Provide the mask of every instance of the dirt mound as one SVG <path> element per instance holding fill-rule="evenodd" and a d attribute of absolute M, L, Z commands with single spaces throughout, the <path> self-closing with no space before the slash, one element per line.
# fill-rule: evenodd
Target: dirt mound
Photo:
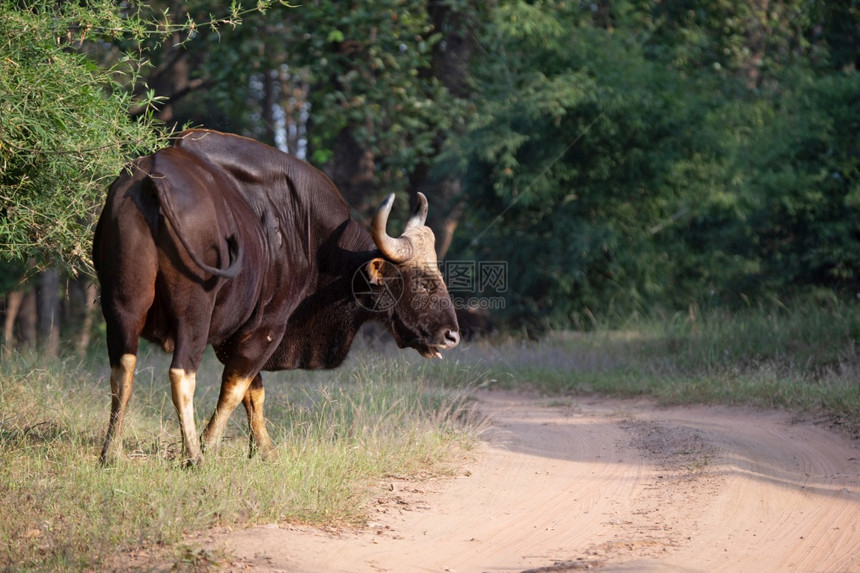
<path fill-rule="evenodd" d="M 794 421 L 784 413 L 711 407 L 655 408 L 652 403 L 595 399 L 553 402 L 509 393 L 489 392 L 479 395 L 480 406 L 494 421 L 485 445 L 465 462 L 458 478 L 417 482 L 390 480 L 380 485 L 378 503 L 367 529 L 349 532 L 267 526 L 235 532 L 212 533 L 194 541 L 207 551 L 229 555 L 233 568 L 266 571 L 313 572 L 555 572 L 594 569 L 605 571 L 745 571 L 860 572 L 860 450 L 858 444 L 823 427 Z"/>

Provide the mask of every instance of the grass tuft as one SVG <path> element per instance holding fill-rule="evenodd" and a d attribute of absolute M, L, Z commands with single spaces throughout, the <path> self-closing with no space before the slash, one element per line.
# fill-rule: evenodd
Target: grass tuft
<path fill-rule="evenodd" d="M 101 468 L 97 462 L 110 408 L 106 360 L 44 360 L 37 356 L 7 355 L 0 365 L 0 569 L 31 570 L 102 569 L 120 551 L 163 545 L 177 547 L 177 564 L 206 565 L 219 557 L 194 551 L 180 544 L 184 534 L 218 525 L 240 526 L 275 522 L 339 525 L 360 524 L 366 519 L 372 486 L 387 476 L 414 477 L 443 474 L 454 453 L 473 445 L 482 423 L 472 406 L 471 394 L 479 386 L 530 388 L 558 397 L 595 393 L 626 397 L 647 396 L 666 404 L 717 403 L 824 413 L 836 424 L 860 433 L 860 356 L 860 304 L 759 308 L 737 315 L 692 312 L 637 322 L 624 331 L 598 329 L 588 333 L 556 332 L 538 343 L 513 339 L 461 344 L 441 361 L 426 361 L 403 351 L 391 356 L 371 348 L 357 349 L 348 363 L 336 371 L 265 373 L 267 421 L 278 451 L 277 461 L 247 460 L 248 440 L 244 412 L 233 414 L 221 449 L 208 455 L 201 468 L 191 471 L 181 469 L 179 432 L 167 382 L 168 357 L 160 354 L 142 355 L 125 434 L 125 459 L 114 467 Z M 210 353 L 199 373 L 195 403 L 200 429 L 217 402 L 220 367 Z"/>
<path fill-rule="evenodd" d="M 530 387 L 549 394 L 579 394 L 596 393 L 624 397 L 646 396 L 666 404 L 707 403 L 755 406 L 825 414 L 832 422 L 860 435 L 860 353 L 860 303 L 817 305 L 809 303 L 790 308 L 778 303 L 769 308 L 754 308 L 733 315 L 718 311 L 688 313 L 637 321 L 624 331 L 600 329 L 587 333 L 557 332 L 536 343 L 513 340 L 474 345 L 467 354 L 474 368 L 488 368 L 488 375 L 504 387 Z"/>
<path fill-rule="evenodd" d="M 234 414 L 221 449 L 207 456 L 200 469 L 181 469 L 179 432 L 166 378 L 168 359 L 160 354 L 143 358 L 127 422 L 124 459 L 114 467 L 102 468 L 97 460 L 108 419 L 109 391 L 107 367 L 74 360 L 44 360 L 36 356 L 8 355 L 0 368 L 0 569 L 53 570 L 100 568 L 121 550 L 177 544 L 185 533 L 219 525 L 237 526 L 285 521 L 318 524 L 359 524 L 365 519 L 370 493 L 368 486 L 392 474 L 405 476 L 444 473 L 453 452 L 470 447 L 474 439 L 467 377 L 461 376 L 463 386 L 447 387 L 431 377 L 435 373 L 412 368 L 405 362 L 379 355 L 359 358 L 338 371 L 323 373 L 286 372 L 267 377 L 267 418 L 279 453 L 277 461 L 248 460 L 248 439 L 244 411 Z M 197 414 L 210 414 L 217 399 L 220 366 L 210 357 L 198 375 Z M 198 560 L 210 557 L 191 554 L 180 558 Z"/>

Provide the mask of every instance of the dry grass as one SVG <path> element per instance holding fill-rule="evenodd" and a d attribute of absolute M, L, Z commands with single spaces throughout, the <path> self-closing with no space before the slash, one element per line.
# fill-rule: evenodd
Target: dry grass
<path fill-rule="evenodd" d="M 706 313 L 692 312 L 640 321 L 623 331 L 599 329 L 588 333 L 554 333 L 538 342 L 511 339 L 473 345 L 463 356 L 471 367 L 485 370 L 502 387 L 529 387 L 551 395 L 597 393 L 618 396 L 648 396 L 666 403 L 712 403 L 746 405 L 820 413 L 852 433 L 860 434 L 860 360 L 857 342 L 860 338 L 860 304 L 805 305 L 790 309 L 776 303 L 770 308 L 759 308 L 731 315 L 715 311 Z"/>
<path fill-rule="evenodd" d="M 223 446 L 194 471 L 182 470 L 178 458 L 179 434 L 166 380 L 167 359 L 159 354 L 145 358 L 139 371 L 126 434 L 126 459 L 110 469 L 99 466 L 97 459 L 107 420 L 109 397 L 106 366 L 83 364 L 78 360 L 46 361 L 36 357 L 6 356 L 0 369 L 0 570 L 60 570 L 97 569 L 120 550 L 174 544 L 187 532 L 215 526 L 287 521 L 319 524 L 360 523 L 366 516 L 369 484 L 387 475 L 426 475 L 446 471 L 445 463 L 455 451 L 473 444 L 475 419 L 469 405 L 469 373 L 462 369 L 446 389 L 426 372 L 394 357 L 362 352 L 359 357 L 338 371 L 325 373 L 285 373 L 268 377 L 268 418 L 280 458 L 273 462 L 247 458 L 247 436 L 243 412 L 234 414 Z M 210 356 L 198 378 L 197 413 L 210 413 L 217 397 L 218 366 Z"/>
<path fill-rule="evenodd" d="M 6 356 L 0 366 L 0 569 L 31 570 L 99 569 L 121 550 L 175 545 L 186 533 L 214 526 L 290 521 L 321 524 L 360 523 L 366 518 L 369 485 L 388 475 L 413 476 L 443 473 L 452 453 L 472 445 L 481 426 L 469 395 L 482 385 L 536 389 L 557 399 L 584 393 L 652 397 L 667 403 L 708 403 L 741 404 L 825 413 L 833 421 L 855 431 L 860 430 L 860 367 L 855 342 L 860 336 L 860 308 L 841 306 L 837 308 L 758 309 L 736 316 L 687 314 L 639 323 L 624 331 L 597 330 L 590 333 L 556 333 L 537 343 L 513 339 L 461 344 L 442 361 L 426 361 L 410 352 L 391 352 L 389 346 L 356 349 L 345 367 L 331 372 L 291 372 L 266 375 L 268 421 L 279 452 L 278 461 L 248 460 L 244 414 L 234 414 L 223 447 L 194 472 L 180 469 L 178 429 L 166 379 L 168 358 L 156 353 L 141 360 L 126 435 L 127 459 L 112 468 L 101 468 L 97 462 L 108 414 L 107 368 L 103 357 L 85 364 L 79 360 L 45 361 L 33 356 Z M 197 416 L 211 413 L 217 398 L 220 367 L 210 355 L 198 375 Z M 178 563 L 190 557 L 179 551 Z"/>

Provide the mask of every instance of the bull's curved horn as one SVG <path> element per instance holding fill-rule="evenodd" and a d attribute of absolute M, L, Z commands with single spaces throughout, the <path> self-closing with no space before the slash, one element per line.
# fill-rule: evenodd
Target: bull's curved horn
<path fill-rule="evenodd" d="M 395 196 L 392 192 L 383 202 L 378 209 L 371 223 L 371 234 L 377 246 L 385 257 L 396 263 L 402 263 L 412 258 L 413 252 L 411 241 L 405 237 L 393 238 L 388 235 L 386 229 L 387 223 Z"/>
<path fill-rule="evenodd" d="M 429 207 L 427 198 L 423 193 L 417 192 L 418 203 L 415 210 L 406 225 L 404 233 L 410 229 L 416 227 L 420 227 L 425 225 Z"/>

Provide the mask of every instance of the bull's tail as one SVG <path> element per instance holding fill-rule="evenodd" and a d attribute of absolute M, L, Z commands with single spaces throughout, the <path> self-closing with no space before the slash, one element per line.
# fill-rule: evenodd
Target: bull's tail
<path fill-rule="evenodd" d="M 226 278 L 235 278 L 239 273 L 241 268 L 243 253 L 235 234 L 226 237 L 230 262 L 228 266 L 222 269 L 209 265 L 202 260 L 188 241 L 179 224 L 179 219 L 176 214 L 170 199 L 170 188 L 165 177 L 153 173 L 148 179 L 154 189 L 163 214 L 174 230 L 184 249 L 193 262 L 202 270 L 217 277 Z"/>

